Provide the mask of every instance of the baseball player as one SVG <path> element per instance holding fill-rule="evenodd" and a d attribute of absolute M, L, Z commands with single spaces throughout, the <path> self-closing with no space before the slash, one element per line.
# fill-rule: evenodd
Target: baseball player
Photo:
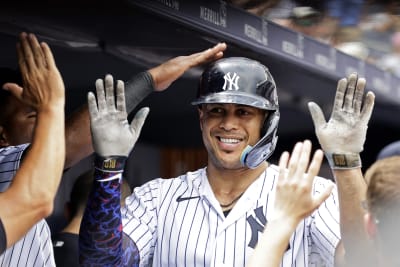
<path fill-rule="evenodd" d="M 64 85 L 49 48 L 45 43 L 39 44 L 35 37 L 22 33 L 21 41 L 17 47 L 20 68 L 24 83 L 24 89 L 13 83 L 7 83 L 3 86 L 5 90 L 0 89 L 0 99 L 5 100 L 10 94 L 15 97 L 9 99 L 17 106 L 28 105 L 35 108 L 24 111 L 26 114 L 20 112 L 16 109 L 5 109 L 0 114 L 0 125 L 14 123 L 20 126 L 36 123 L 36 129 L 32 137 L 32 143 L 29 150 L 27 150 L 24 161 L 18 166 L 26 145 L 17 149 L 9 148 L 0 150 L 0 176 L 2 192 L 4 190 L 4 185 L 9 183 L 9 176 L 14 175 L 13 182 L 7 191 L 0 193 L 0 253 L 4 253 L 5 249 L 10 247 L 20 239 L 29 231 L 24 241 L 28 244 L 30 238 L 36 238 L 41 241 L 49 238 L 49 233 L 41 221 L 51 213 L 54 199 L 61 178 L 65 153 L 64 130 L 64 104 L 65 100 Z M 41 251 L 34 247 L 22 259 L 19 251 L 15 250 L 16 256 L 13 260 L 2 257 L 0 265 L 7 266 L 30 265 L 35 262 L 43 267 L 47 261 L 51 262 L 50 254 L 51 249 L 45 248 Z M 0 143 L 3 144 L 10 133 L 0 126 Z M 17 112 L 15 122 L 10 121 L 8 116 L 13 112 Z M 14 73 L 3 70 L 4 74 L 11 75 Z M 32 54 L 37 54 L 36 60 L 32 60 Z M 1 107 L 6 104 L 0 103 Z"/>
<path fill-rule="evenodd" d="M 16 100 L 16 96 L 7 94 L 1 97 L 0 114 L 4 117 L 0 122 L 0 192 L 11 190 L 9 194 L 15 191 L 10 185 L 18 182 L 16 172 L 19 168 L 31 162 L 29 151 L 38 149 L 32 142 L 37 136 L 37 127 L 39 122 L 37 106 L 31 106 Z M 0 255 L 0 266 L 55 266 L 49 226 L 43 218 L 52 211 L 52 205 L 46 205 L 47 209 L 36 216 L 37 223 L 28 228 L 28 221 L 22 221 L 24 216 L 19 217 L 18 221 L 3 220 L 3 225 L 8 235 L 10 222 L 22 228 L 15 235 L 7 237 L 7 244 L 9 248 Z M 222 57 L 226 44 L 220 43 L 211 48 L 191 55 L 177 57 L 167 61 L 160 65 L 136 75 L 128 81 L 126 90 L 127 110 L 132 111 L 141 100 L 151 92 L 164 90 L 188 69 L 203 63 Z M 65 132 L 65 142 L 53 143 L 53 139 L 46 138 L 39 140 L 49 142 L 45 146 L 50 146 L 54 149 L 65 145 L 66 150 L 62 160 L 55 156 L 51 160 L 43 157 L 37 159 L 42 163 L 56 161 L 66 169 L 93 152 L 89 123 L 88 108 L 84 106 L 71 116 L 65 123 L 65 128 L 59 128 L 60 132 Z M 27 174 L 29 179 L 27 193 L 21 196 L 21 202 L 27 201 L 28 194 L 39 186 L 46 190 L 43 197 L 43 202 L 53 195 L 51 193 L 56 189 L 60 178 L 56 176 L 53 181 L 44 183 L 40 179 L 36 179 L 42 172 L 33 172 L 34 168 L 30 164 L 29 169 L 33 174 Z M 36 50 L 25 57 L 23 53 L 18 53 L 20 65 L 28 61 L 31 65 L 35 62 L 43 68 L 49 67 L 43 57 L 48 55 Z M 36 48 L 38 44 L 34 35 L 27 36 L 23 34 L 21 40 L 21 47 L 26 51 L 30 48 Z M 36 77 L 39 82 L 30 84 L 30 86 L 39 86 L 59 77 L 52 73 L 46 72 Z M 48 175 L 55 174 L 55 170 L 51 171 L 46 168 Z M 18 81 L 6 80 L 3 82 L 16 82 Z M 31 90 L 23 90 L 24 94 Z M 47 157 L 53 157 L 50 152 Z M 39 96 L 46 97 L 46 93 Z M 38 202 L 31 202 L 32 205 Z M 43 90 L 49 86 L 41 88 Z M 50 50 L 46 52 L 51 54 Z M 9 246 L 14 242 L 13 246 Z"/>
<path fill-rule="evenodd" d="M 280 118 L 276 85 L 267 68 L 258 62 L 250 59 L 233 57 L 219 60 L 208 67 L 201 75 L 197 99 L 193 102 L 198 108 L 203 141 L 208 153 L 208 163 L 206 167 L 171 179 L 155 179 L 135 189 L 133 194 L 126 199 L 124 208 L 119 213 L 119 180 L 126 158 L 137 139 L 147 111 L 140 111 L 131 126 L 127 122 L 123 104 L 123 83 L 117 82 L 117 101 L 113 101 L 112 83 L 105 80 L 105 94 L 102 80 L 96 82 L 98 103 L 98 110 L 93 95 L 88 97 L 94 146 L 96 154 L 96 165 L 95 180 L 81 226 L 80 239 L 80 261 L 83 266 L 103 265 L 112 266 L 245 266 L 253 252 L 260 235 L 273 217 L 275 193 L 280 169 L 266 161 L 273 152 L 277 141 L 277 127 Z M 298 224 L 287 245 L 281 261 L 281 266 L 332 266 L 344 262 L 351 264 L 358 256 L 366 237 L 362 229 L 362 210 L 359 204 L 365 193 L 359 154 L 363 148 L 367 126 L 373 108 L 374 96 L 370 91 L 364 99 L 365 80 L 354 74 L 339 81 L 331 119 L 327 123 L 318 105 L 312 102 L 309 105 L 319 141 L 335 175 L 336 186 L 329 180 L 318 177 L 314 180 L 312 192 L 316 198 L 327 199 L 313 213 Z M 308 161 L 308 154 L 297 159 L 301 165 Z M 325 192 L 334 187 L 328 197 Z"/>

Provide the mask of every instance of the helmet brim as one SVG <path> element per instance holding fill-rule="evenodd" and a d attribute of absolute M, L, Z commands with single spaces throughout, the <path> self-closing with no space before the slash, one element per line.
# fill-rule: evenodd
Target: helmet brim
<path fill-rule="evenodd" d="M 196 99 L 191 103 L 192 105 L 209 104 L 221 103 L 228 104 L 237 104 L 255 107 L 260 109 L 267 110 L 276 110 L 279 108 L 270 102 L 266 99 L 255 95 L 242 92 L 234 91 L 226 91 L 224 92 L 212 93 L 202 97 Z"/>

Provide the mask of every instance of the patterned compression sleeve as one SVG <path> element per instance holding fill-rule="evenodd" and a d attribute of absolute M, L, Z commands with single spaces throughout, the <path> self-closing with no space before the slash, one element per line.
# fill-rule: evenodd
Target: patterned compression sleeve
<path fill-rule="evenodd" d="M 128 261 L 123 258 L 122 237 L 123 239 L 120 205 L 120 199 L 121 195 L 120 188 L 121 179 L 126 157 L 110 157 L 106 159 L 96 155 L 95 162 L 95 177 L 93 186 L 89 196 L 84 215 L 81 223 L 79 239 L 79 258 L 81 266 L 123 266 Z M 138 253 L 133 254 L 138 256 Z"/>

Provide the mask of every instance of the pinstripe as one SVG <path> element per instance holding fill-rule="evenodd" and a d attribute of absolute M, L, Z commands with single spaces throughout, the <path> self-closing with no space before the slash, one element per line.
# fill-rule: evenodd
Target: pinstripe
<path fill-rule="evenodd" d="M 226 218 L 225 218 L 208 182 L 205 169 L 201 169 L 176 178 L 166 179 L 155 179 L 134 190 L 133 194 L 128 197 L 123 213 L 123 222 L 124 232 L 132 238 L 139 248 L 141 261 L 140 266 L 244 266 L 254 249 L 248 246 L 252 236 L 261 234 L 252 228 L 247 218 L 253 217 L 252 222 L 259 229 L 273 210 L 273 202 L 278 171 L 277 166 L 271 166 L 247 189 Z M 291 237 L 289 250 L 285 253 L 281 266 L 293 266 L 300 267 L 311 266 L 324 260 L 328 260 L 327 267 L 332 265 L 334 258 L 334 252 L 340 236 L 338 221 L 338 207 L 334 204 L 337 196 L 333 194 L 318 210 L 299 224 L 295 232 Z M 325 185 L 332 182 L 318 177 L 316 180 L 314 193 L 318 194 Z"/>
<path fill-rule="evenodd" d="M 29 230 L 26 235 L 0 255 L 0 266 L 9 267 L 9 266 L 16 267 L 39 267 L 55 266 L 54 258 L 50 229 L 46 221 L 44 219 L 40 221 Z M 21 158 L 23 153 L 28 146 L 28 144 L 17 146 L 12 146 L 0 149 L 0 191 L 5 191 L 9 186 L 20 165 Z"/>
<path fill-rule="evenodd" d="M 205 214 L 203 213 L 201 222 L 200 226 L 199 233 L 196 239 L 196 243 L 195 246 L 197 250 L 198 243 L 200 239 L 201 232 L 203 228 L 202 228 L 205 216 Z M 196 264 L 195 257 L 193 257 L 194 266 L 196 266 Z M 187 258 L 187 254 L 185 252 L 185 259 Z M 187 263 L 186 259 L 185 261 L 185 265 Z M 198 253 L 196 252 L 194 255 L 195 255 Z M 189 243 L 188 241 L 187 245 Z M 190 231 L 192 230 L 191 228 Z M 197 207 L 196 208 L 197 210 Z M 187 248 L 186 249 L 187 251 Z"/>

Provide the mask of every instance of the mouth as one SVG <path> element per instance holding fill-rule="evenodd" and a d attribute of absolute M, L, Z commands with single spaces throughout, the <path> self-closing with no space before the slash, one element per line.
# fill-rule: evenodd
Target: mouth
<path fill-rule="evenodd" d="M 243 139 L 235 138 L 231 138 L 217 137 L 219 141 L 225 144 L 234 144 L 232 145 L 240 143 L 242 140 Z"/>
<path fill-rule="evenodd" d="M 235 151 L 241 147 L 241 143 L 243 143 L 244 138 L 232 137 L 227 137 L 217 136 L 218 144 L 219 148 L 223 151 L 227 153 L 231 153 Z"/>

